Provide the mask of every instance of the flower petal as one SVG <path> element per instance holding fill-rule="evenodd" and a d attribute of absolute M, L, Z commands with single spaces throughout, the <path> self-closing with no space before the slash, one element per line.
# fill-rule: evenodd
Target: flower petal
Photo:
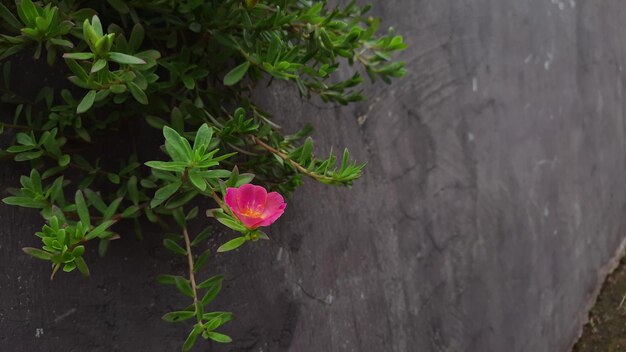
<path fill-rule="evenodd" d="M 225 203 L 230 207 L 233 212 L 238 212 L 239 208 L 237 198 L 238 200 L 238 197 L 239 189 L 235 188 L 227 188 L 225 197 L 224 198 Z"/>
<path fill-rule="evenodd" d="M 266 203 L 264 213 L 264 217 L 270 216 L 271 215 L 281 207 L 281 206 L 285 204 L 283 197 L 279 193 L 275 192 L 271 192 L 267 194 Z"/>
<path fill-rule="evenodd" d="M 255 218 L 244 215 L 239 213 L 234 213 L 237 217 L 244 225 L 246 227 L 249 229 L 255 229 L 259 227 L 260 225 L 264 220 L 265 219 L 259 218 Z"/>
<path fill-rule="evenodd" d="M 286 203 L 283 203 L 276 209 L 271 213 L 266 216 L 264 213 L 265 219 L 257 226 L 268 226 L 272 224 L 274 222 L 281 216 L 282 216 L 286 207 Z"/>
<path fill-rule="evenodd" d="M 266 203 L 267 195 L 267 191 L 263 187 L 250 184 L 247 184 L 240 187 L 238 193 L 237 199 L 239 208 L 242 211 L 246 209 L 252 210 L 256 212 L 263 212 Z"/>

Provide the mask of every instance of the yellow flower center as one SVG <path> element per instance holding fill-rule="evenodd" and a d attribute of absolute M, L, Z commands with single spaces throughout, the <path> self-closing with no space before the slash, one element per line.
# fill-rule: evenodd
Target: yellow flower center
<path fill-rule="evenodd" d="M 241 209 L 240 212 L 243 215 L 247 217 L 254 218 L 261 218 L 264 212 L 257 209 L 251 208 L 244 208 L 246 209 Z"/>

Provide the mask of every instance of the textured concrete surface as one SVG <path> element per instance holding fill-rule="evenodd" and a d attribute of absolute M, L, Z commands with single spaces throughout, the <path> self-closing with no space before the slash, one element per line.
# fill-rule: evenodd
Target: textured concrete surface
<path fill-rule="evenodd" d="M 623 63 L 626 58 L 626 4 L 622 1 L 527 0 L 399 0 L 375 3 L 375 12 L 405 36 L 412 47 L 402 57 L 408 62 L 409 76 L 389 87 L 373 86 L 368 102 L 346 108 L 324 106 L 315 102 L 299 104 L 294 87 L 280 86 L 258 99 L 290 129 L 309 121 L 317 125 L 318 145 L 349 146 L 358 158 L 369 162 L 365 176 L 352 190 L 328 188 L 310 182 L 290 200 L 287 214 L 271 230 L 272 242 L 248 247 L 214 259 L 210 270 L 224 273 L 229 281 L 214 306 L 232 310 L 238 317 L 227 329 L 237 342 L 226 347 L 199 345 L 198 351 L 401 351 L 540 352 L 568 351 L 585 320 L 586 308 L 626 234 L 626 172 Z M 20 247 L 37 243 L 32 234 L 39 226 L 39 218 L 32 212 L 1 206 L 0 215 L 0 351 L 178 351 L 185 329 L 160 322 L 158 317 L 178 302 L 173 291 L 151 284 L 153 273 L 185 271 L 184 263 L 169 260 L 156 233 L 141 243 L 130 237 L 114 244 L 107 259 L 91 259 L 93 278 L 84 280 L 75 275 L 60 275 L 54 283 L 47 282 L 48 268 L 18 253 Z M 1 184 L 16 184 L 20 170 L 4 167 L 0 170 Z"/>

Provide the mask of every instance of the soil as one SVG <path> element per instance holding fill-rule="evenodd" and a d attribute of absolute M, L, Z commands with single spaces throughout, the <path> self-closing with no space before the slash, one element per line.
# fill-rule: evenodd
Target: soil
<path fill-rule="evenodd" d="M 573 348 L 573 352 L 621 352 L 626 351 L 626 258 L 622 258 L 620 265 L 607 279 L 603 287 L 595 305 L 592 309 L 589 316 L 589 321 L 584 327 L 582 336 Z"/>

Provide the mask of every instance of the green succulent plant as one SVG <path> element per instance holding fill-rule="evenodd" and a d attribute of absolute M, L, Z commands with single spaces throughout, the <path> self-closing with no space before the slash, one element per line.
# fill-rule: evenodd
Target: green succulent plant
<path fill-rule="evenodd" d="M 3 115 L 0 131 L 6 136 L 0 157 L 31 165 L 30 173 L 21 177 L 21 187 L 10 191 L 3 203 L 40 210 L 45 225 L 36 235 L 42 242 L 41 248 L 24 248 L 25 253 L 52 264 L 52 277 L 60 270 L 90 275 L 84 256 L 86 247 L 97 241 L 100 254 L 104 255 L 110 242 L 120 237 L 115 225 L 121 221 L 133 221 L 140 236 L 143 220 L 159 224 L 165 229 L 164 246 L 188 262 L 189 276 L 158 275 L 157 282 L 174 286 L 191 301 L 163 317 L 167 322 L 195 321 L 182 349 L 188 352 L 199 337 L 224 343 L 232 340 L 216 330 L 233 319 L 233 313 L 207 310 L 223 286 L 221 274 L 201 281 L 197 280 L 209 258 L 209 250 L 200 248 L 211 233 L 199 201 L 210 198 L 217 206 L 205 213 L 240 235 L 218 249 L 221 253 L 269 236 L 257 229 L 248 229 L 224 201 L 225 191 L 253 182 L 288 196 L 308 177 L 327 185 L 350 186 L 361 174 L 364 164 L 353 161 L 346 149 L 340 156 L 316 154 L 310 125 L 286 135 L 270 114 L 251 99 L 256 87 L 278 80 L 290 82 L 303 98 L 318 97 L 327 103 L 346 104 L 362 100 L 363 75 L 386 83 L 405 74 L 404 64 L 391 58 L 407 46 L 392 29 L 380 33 L 380 20 L 367 15 L 370 6 L 358 6 L 354 1 L 336 8 L 323 1 L 301 0 L 180 0 L 107 0 L 22 0 L 0 3 L 0 57 L 2 68 L 1 96 Z M 160 129 L 165 139 L 153 142 L 158 160 L 143 160 L 133 144 L 116 168 L 105 156 L 91 153 L 92 145 L 113 135 L 130 121 L 144 128 Z M 19 63 L 12 59 L 17 54 L 30 55 L 65 73 L 68 80 L 49 87 L 41 81 L 29 83 L 39 91 L 32 97 L 20 95 L 11 79 Z M 343 66 L 353 67 L 353 74 L 346 78 L 336 73 Z M 205 228 L 195 235 L 189 233 L 191 222 Z"/>

